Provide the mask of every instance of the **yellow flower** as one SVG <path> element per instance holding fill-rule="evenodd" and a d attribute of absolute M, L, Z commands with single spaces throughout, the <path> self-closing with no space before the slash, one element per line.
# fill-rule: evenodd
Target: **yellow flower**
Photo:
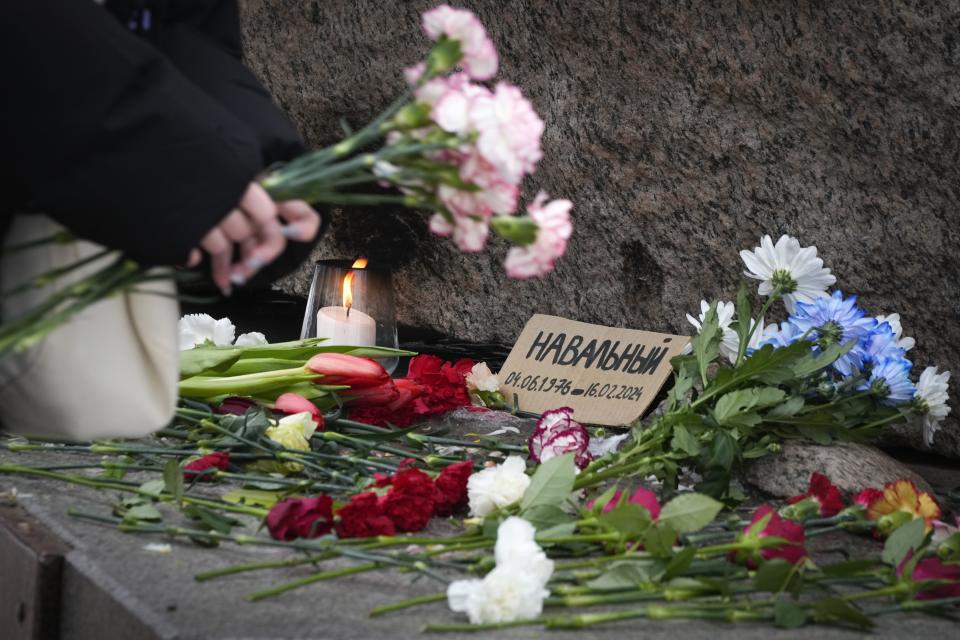
<path fill-rule="evenodd" d="M 271 440 L 286 449 L 301 451 L 310 451 L 309 439 L 317 429 L 312 415 L 308 411 L 285 416 L 279 420 L 277 425 L 267 428 L 264 435 Z M 257 461 L 248 468 L 269 473 L 273 472 L 286 474 L 299 472 L 303 470 L 303 465 L 297 462 Z"/>
<path fill-rule="evenodd" d="M 921 518 L 925 521 L 925 527 L 928 532 L 933 528 L 933 521 L 939 518 L 941 514 L 939 506 L 927 492 L 920 492 L 912 481 L 906 479 L 903 479 L 886 484 L 882 493 L 868 504 L 868 517 L 872 520 L 877 520 L 884 516 L 900 512 L 909 514 L 912 519 Z"/>

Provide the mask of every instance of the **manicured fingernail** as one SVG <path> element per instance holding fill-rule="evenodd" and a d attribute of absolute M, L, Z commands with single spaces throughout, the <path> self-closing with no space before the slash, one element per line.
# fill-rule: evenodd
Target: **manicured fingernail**
<path fill-rule="evenodd" d="M 291 239 L 299 239 L 301 236 L 301 232 L 299 228 L 295 226 L 289 225 L 282 227 L 282 233 L 286 238 Z"/>
<path fill-rule="evenodd" d="M 230 297 L 232 293 L 232 287 L 228 285 L 229 286 L 223 287 L 221 288 L 221 292 L 224 297 Z"/>
<path fill-rule="evenodd" d="M 246 283 L 246 279 L 242 274 L 238 273 L 231 273 L 230 278 L 231 283 L 237 286 L 242 286 Z"/>
<path fill-rule="evenodd" d="M 245 262 L 245 266 L 251 270 L 255 271 L 263 267 L 265 263 L 263 259 L 257 256 L 249 257 Z"/>

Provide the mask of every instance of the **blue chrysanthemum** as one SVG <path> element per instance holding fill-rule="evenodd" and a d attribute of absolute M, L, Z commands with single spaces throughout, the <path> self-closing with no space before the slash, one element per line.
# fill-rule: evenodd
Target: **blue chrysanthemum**
<path fill-rule="evenodd" d="M 878 362 L 884 359 L 905 359 L 906 350 L 899 345 L 897 336 L 892 326 L 886 322 L 880 322 L 866 338 L 863 343 L 864 359 L 871 362 Z"/>
<path fill-rule="evenodd" d="M 807 334 L 808 339 L 815 342 L 821 349 L 833 344 L 846 344 L 851 340 L 856 341 L 856 346 L 849 352 L 834 362 L 833 367 L 844 376 L 849 376 L 861 370 L 865 356 L 862 345 L 877 325 L 876 318 L 865 317 L 865 312 L 856 305 L 857 298 L 854 294 L 845 298 L 841 291 L 834 291 L 830 297 L 818 298 L 812 303 L 797 303 L 797 313 L 789 318 L 789 322 L 797 328 L 800 334 Z"/>
<path fill-rule="evenodd" d="M 894 405 L 912 401 L 916 390 L 909 377 L 912 366 L 911 362 L 902 358 L 886 358 L 875 363 L 871 370 L 870 377 L 859 386 L 859 390 L 870 391 L 879 398 L 883 404 Z"/>
<path fill-rule="evenodd" d="M 772 345 L 777 349 L 789 346 L 802 337 L 803 333 L 794 325 L 789 322 L 784 322 L 779 325 L 779 330 L 773 331 L 775 325 L 770 325 L 759 344 L 759 346 Z"/>

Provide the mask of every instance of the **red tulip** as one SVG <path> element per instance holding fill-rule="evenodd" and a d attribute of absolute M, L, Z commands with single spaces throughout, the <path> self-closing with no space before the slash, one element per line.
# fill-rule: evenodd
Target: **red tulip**
<path fill-rule="evenodd" d="M 317 426 L 317 430 L 322 430 L 324 426 L 324 420 L 318 407 L 314 404 L 299 394 L 290 392 L 282 394 L 278 397 L 274 405 L 275 409 L 282 412 L 287 415 L 305 412 L 309 412 Z"/>
<path fill-rule="evenodd" d="M 390 380 L 389 375 L 380 363 L 372 359 L 336 353 L 322 353 L 316 355 L 309 360 L 306 367 L 324 377 L 317 382 L 326 385 L 348 385 L 353 389 L 379 386 Z"/>

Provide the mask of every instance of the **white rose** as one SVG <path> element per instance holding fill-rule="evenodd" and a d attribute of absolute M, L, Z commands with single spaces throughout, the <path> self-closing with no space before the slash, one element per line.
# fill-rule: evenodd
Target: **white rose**
<path fill-rule="evenodd" d="M 467 486 L 471 515 L 475 516 L 484 517 L 499 508 L 505 507 L 520 500 L 530 483 L 530 478 L 525 471 L 526 466 L 524 459 L 518 456 L 509 456 L 500 466 L 487 468 L 470 476 Z"/>

